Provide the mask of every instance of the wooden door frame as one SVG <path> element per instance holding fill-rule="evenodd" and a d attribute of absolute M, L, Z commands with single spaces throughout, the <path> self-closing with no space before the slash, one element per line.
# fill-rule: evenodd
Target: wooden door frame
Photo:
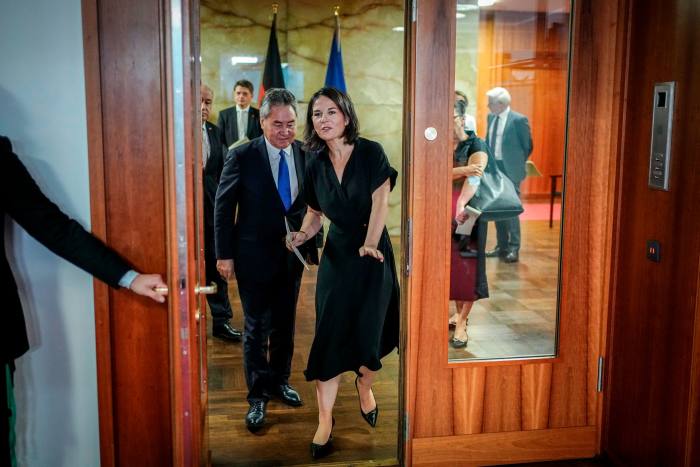
<path fill-rule="evenodd" d="M 166 273 L 170 291 L 167 305 L 155 305 L 147 299 L 128 297 L 96 281 L 94 287 L 96 330 L 97 379 L 101 466 L 141 463 L 195 465 L 201 460 L 194 455 L 202 451 L 198 410 L 199 378 L 195 333 L 196 317 L 189 305 L 196 300 L 193 280 L 196 267 L 193 261 L 176 264 L 178 242 L 177 209 L 191 217 L 194 211 L 192 196 L 179 208 L 175 171 L 182 170 L 186 182 L 194 177 L 192 165 L 186 163 L 200 147 L 198 131 L 186 132 L 178 146 L 184 154 L 184 169 L 178 169 L 174 156 L 176 147 L 172 118 L 173 100 L 172 37 L 168 34 L 171 18 L 182 19 L 182 56 L 190 57 L 188 0 L 173 5 L 181 11 L 172 15 L 170 0 L 133 0 L 130 8 L 115 0 L 82 0 L 83 34 L 91 205 L 91 220 L 93 233 L 130 258 L 137 270 Z M 183 81 L 182 110 L 185 117 L 195 118 L 199 110 L 191 105 L 198 92 L 192 67 L 195 62 L 186 59 L 180 77 Z M 149 119 L 143 116 L 141 102 L 129 95 L 149 93 Z M 187 237 L 192 238 L 195 226 L 187 224 Z M 140 208 L 137 213 L 124 209 L 124 205 Z M 134 25 L 133 17 L 140 14 L 141 23 Z M 138 180 L 124 182 L 125 175 Z M 193 370 L 183 373 L 180 369 L 187 366 Z M 116 143 L 120 146 L 116 151 L 110 144 Z M 141 65 L 150 69 L 145 75 Z M 176 388 L 190 388 L 183 393 Z M 145 341 L 149 350 L 143 351 Z"/>
<path fill-rule="evenodd" d="M 444 0 L 437 9 L 434 2 L 418 2 L 410 51 L 416 67 L 407 114 L 411 116 L 410 179 L 406 211 L 411 227 L 412 271 L 406 285 L 407 318 L 403 389 L 407 409 L 408 431 L 403 457 L 407 465 L 449 464 L 476 465 L 589 457 L 599 452 L 603 394 L 597 392 L 598 358 L 605 356 L 610 290 L 611 257 L 616 213 L 616 193 L 623 97 L 621 93 L 627 50 L 627 0 L 600 2 L 592 0 L 575 1 L 572 10 L 571 59 L 564 208 L 560 308 L 560 349 L 555 359 L 486 363 L 448 364 L 444 350 L 433 351 L 435 342 L 444 342 L 445 317 L 433 310 L 447 310 L 449 281 L 449 237 L 439 226 L 447 225 L 450 213 L 434 206 L 449 206 L 447 188 L 429 181 L 449 179 L 449 137 L 426 141 L 422 129 L 433 126 L 439 135 L 449 135 L 453 83 L 444 76 L 454 77 L 454 54 L 444 50 L 454 51 L 454 0 Z M 511 380 L 514 375 L 521 395 L 519 403 L 535 412 L 545 396 L 567 410 L 521 421 L 517 432 L 506 425 L 483 430 L 478 414 L 478 392 L 485 389 L 486 381 Z M 584 328 L 585 342 L 578 338 L 577 329 Z M 527 380 L 534 394 L 521 390 Z M 556 384 L 556 393 L 541 390 Z M 580 368 L 577 381 L 573 368 Z M 579 407 L 577 414 L 569 405 Z"/>

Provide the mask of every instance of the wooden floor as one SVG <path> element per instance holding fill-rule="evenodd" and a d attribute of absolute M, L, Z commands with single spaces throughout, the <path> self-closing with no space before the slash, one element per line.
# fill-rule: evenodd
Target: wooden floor
<path fill-rule="evenodd" d="M 386 357 L 373 390 L 380 410 L 377 427 L 373 429 L 361 418 L 354 382 L 354 372 L 343 375 L 334 413 L 337 422 L 333 431 L 335 452 L 321 462 L 313 462 L 309 453 L 309 445 L 317 426 L 317 409 L 314 384 L 305 381 L 303 374 L 315 326 L 314 297 L 316 267 L 304 274 L 297 313 L 295 347 L 290 384 L 299 391 L 305 405 L 299 408 L 292 408 L 273 400 L 268 405 L 267 428 L 254 435 L 246 429 L 244 419 L 248 406 L 246 399 L 247 390 L 243 370 L 241 344 L 232 344 L 209 338 L 208 344 L 209 398 L 209 444 L 212 466 L 248 466 L 333 465 L 363 465 L 362 461 L 372 461 L 371 465 L 396 465 L 398 414 L 398 356 L 396 352 Z M 234 312 L 233 324 L 237 328 L 242 328 L 242 312 L 235 282 L 231 282 L 229 293 Z"/>
<path fill-rule="evenodd" d="M 309 453 L 309 444 L 317 426 L 317 410 L 314 385 L 305 381 L 302 373 L 313 336 L 315 322 L 313 298 L 315 286 L 316 268 L 303 276 L 298 308 L 294 356 L 290 382 L 300 393 L 305 403 L 303 407 L 291 408 L 272 400 L 268 406 L 267 427 L 257 434 L 251 434 L 245 427 L 244 419 L 248 406 L 245 398 L 247 391 L 242 365 L 242 344 L 232 344 L 209 338 L 208 344 L 209 398 L 209 446 L 213 466 L 361 465 L 396 465 L 398 416 L 398 356 L 395 352 L 386 358 L 374 390 L 380 410 L 378 427 L 373 429 L 360 417 L 353 372 L 344 375 L 335 408 L 334 453 L 319 463 L 312 462 Z M 480 358 L 493 359 L 524 355 L 553 354 L 556 319 L 556 302 L 559 230 L 558 223 L 550 230 L 546 221 L 528 221 L 522 223 L 523 246 L 519 263 L 507 264 L 495 258 L 486 259 L 491 298 L 476 303 L 469 319 L 469 346 L 465 349 L 450 349 L 450 359 Z M 234 281 L 228 289 L 234 312 L 233 325 L 238 328 L 243 327 L 240 301 Z M 541 465 L 582 467 L 595 464 L 541 464 Z M 489 233 L 489 245 L 495 244 L 495 232 L 491 225 Z M 396 258 L 400 257 L 399 246 L 395 245 Z"/>
<path fill-rule="evenodd" d="M 499 359 L 517 357 L 532 357 L 553 355 L 555 351 L 558 262 L 560 229 L 558 220 L 550 230 L 547 220 L 521 221 L 522 241 L 519 263 L 506 263 L 497 258 L 487 258 L 487 274 L 490 297 L 475 303 L 469 316 L 468 327 L 468 346 L 459 350 L 449 347 L 448 353 L 450 360 L 481 359 Z M 494 248 L 496 235 L 494 224 L 490 222 L 488 236 L 488 249 Z M 451 302 L 450 314 L 455 312 L 455 304 Z"/>
<path fill-rule="evenodd" d="M 513 464 L 509 467 L 600 467 L 608 465 L 608 464 L 601 460 L 595 459 L 583 459 L 579 460 L 557 461 L 547 462 L 543 462 L 523 464 Z"/>

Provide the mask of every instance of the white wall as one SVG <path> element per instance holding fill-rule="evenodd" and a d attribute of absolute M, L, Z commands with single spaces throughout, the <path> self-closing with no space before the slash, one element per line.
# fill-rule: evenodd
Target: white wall
<path fill-rule="evenodd" d="M 31 350 L 17 362 L 15 394 L 18 406 L 18 459 L 21 466 L 99 466 L 99 446 L 93 302 L 93 290 L 90 276 L 50 253 L 12 222 L 6 220 L 7 250 L 19 286 L 28 326 Z M 81 0 L 0 0 L 0 133 L 11 138 L 16 152 L 47 195 L 60 205 L 67 213 L 89 228 L 89 191 L 81 7 Z"/>

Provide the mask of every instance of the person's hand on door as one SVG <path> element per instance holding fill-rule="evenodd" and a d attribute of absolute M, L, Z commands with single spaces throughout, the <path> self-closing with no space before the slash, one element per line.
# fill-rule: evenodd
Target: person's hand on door
<path fill-rule="evenodd" d="M 217 260 L 217 264 L 216 266 L 218 271 L 221 276 L 228 280 L 234 279 L 234 268 L 232 259 L 224 259 L 222 260 Z"/>
<path fill-rule="evenodd" d="M 151 298 L 151 299 L 160 303 L 164 303 L 167 292 L 167 285 L 159 274 L 138 274 L 134 279 L 129 286 L 130 290 L 137 294 Z"/>

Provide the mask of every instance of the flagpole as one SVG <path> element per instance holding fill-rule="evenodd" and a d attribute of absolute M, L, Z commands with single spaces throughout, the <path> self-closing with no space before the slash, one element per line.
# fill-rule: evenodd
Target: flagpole
<path fill-rule="evenodd" d="M 335 4 L 334 8 L 335 24 L 336 28 L 336 32 L 338 40 L 338 44 L 340 44 L 340 29 L 339 14 L 340 6 Z"/>

